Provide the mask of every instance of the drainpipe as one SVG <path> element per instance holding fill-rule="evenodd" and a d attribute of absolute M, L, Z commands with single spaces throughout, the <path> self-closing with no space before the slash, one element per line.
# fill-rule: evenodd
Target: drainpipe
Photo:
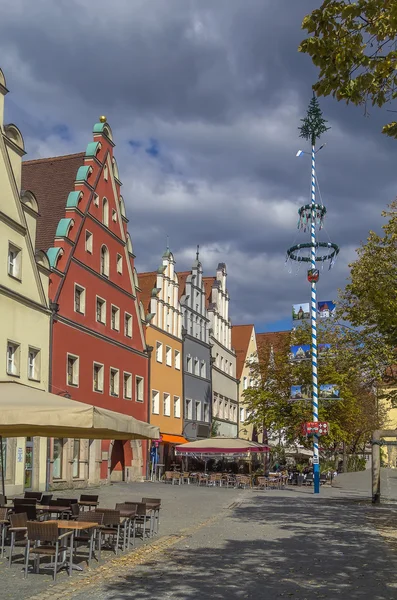
<path fill-rule="evenodd" d="M 49 305 L 51 312 L 50 319 L 49 342 L 49 368 L 48 372 L 49 390 L 51 393 L 52 389 L 52 361 L 53 339 L 53 325 L 57 318 L 57 314 L 59 310 L 59 304 L 55 302 L 50 302 Z M 47 458 L 46 479 L 46 483 L 45 488 L 47 492 L 49 491 L 50 479 L 50 467 L 51 463 L 50 459 L 51 451 L 51 438 L 47 436 Z"/>
<path fill-rule="evenodd" d="M 150 423 L 150 419 L 151 397 L 150 393 L 151 387 L 151 358 L 154 347 L 146 345 L 146 350 L 148 357 L 148 373 L 147 382 L 148 380 L 147 387 L 147 422 Z M 150 446 L 151 442 L 149 439 L 147 442 L 147 447 L 146 470 L 146 479 L 149 479 L 149 462 L 148 457 L 150 457 Z"/>

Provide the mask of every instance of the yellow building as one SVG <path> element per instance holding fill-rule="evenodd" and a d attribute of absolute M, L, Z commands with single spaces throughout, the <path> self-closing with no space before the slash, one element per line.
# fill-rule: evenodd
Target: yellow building
<path fill-rule="evenodd" d="M 386 399 L 379 400 L 385 410 L 386 409 L 387 418 L 383 429 L 393 430 L 397 430 L 397 408 L 394 407 L 391 401 Z M 381 449 L 382 461 L 387 467 L 392 468 L 397 468 L 397 446 L 382 446 Z M 396 438 L 383 438 L 387 441 L 392 442 L 396 442 Z"/>
<path fill-rule="evenodd" d="M 4 101 L 7 91 L 5 77 L 0 69 L 0 380 L 23 384 L 48 391 L 49 364 L 50 313 L 48 301 L 49 262 L 45 253 L 34 254 L 37 216 L 37 203 L 33 194 L 28 191 L 21 192 L 21 174 L 22 158 L 25 153 L 22 135 L 16 125 L 4 125 Z M 3 453 L 5 465 L 6 494 L 19 494 L 25 489 L 44 490 L 46 481 L 47 440 L 43 438 L 11 438 L 3 441 Z"/>
<path fill-rule="evenodd" d="M 162 469 L 169 469 L 174 461 L 174 449 L 177 444 L 186 441 L 183 436 L 183 373 L 182 338 L 182 314 L 179 299 L 179 287 L 178 276 L 175 271 L 175 261 L 172 253 L 167 249 L 162 258 L 162 263 L 157 271 L 143 273 L 138 276 L 139 286 L 142 293 L 141 297 L 147 317 L 146 340 L 147 346 L 152 347 L 150 367 L 150 390 L 149 394 L 150 412 L 150 423 L 160 428 L 161 440 L 158 451 L 158 464 L 162 465 Z"/>
<path fill-rule="evenodd" d="M 252 440 L 253 438 L 253 425 L 246 423 L 247 416 L 247 410 L 244 399 L 244 391 L 255 384 L 251 370 L 251 364 L 258 362 L 257 351 L 256 337 L 254 325 L 250 324 L 248 325 L 242 325 L 232 326 L 232 346 L 236 354 L 236 378 L 240 381 L 239 386 L 238 410 L 239 416 L 238 427 L 238 438 Z"/>

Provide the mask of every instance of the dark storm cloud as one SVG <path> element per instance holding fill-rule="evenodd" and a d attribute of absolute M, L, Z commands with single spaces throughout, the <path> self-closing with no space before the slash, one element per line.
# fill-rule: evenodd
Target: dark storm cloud
<path fill-rule="evenodd" d="M 304 33 L 300 28 L 303 16 L 319 5 L 320 1 L 262 0 L 116 0 L 111 3 L 99 0 L 94 4 L 81 1 L 15 0 L 2 9 L 0 28 L 0 56 L 10 90 L 8 117 L 22 128 L 30 157 L 73 152 L 86 148 L 92 125 L 100 113 L 108 116 L 112 129 L 138 266 L 141 270 L 157 268 L 168 235 L 180 270 L 189 267 L 194 257 L 196 243 L 200 243 L 203 264 L 209 274 L 219 262 L 227 262 L 233 315 L 239 321 L 254 321 L 259 324 L 289 316 L 291 303 L 302 301 L 309 295 L 304 271 L 291 276 L 284 266 L 285 248 L 306 237 L 296 231 L 297 207 L 308 201 L 310 160 L 294 158 L 297 149 L 302 146 L 297 129 L 308 104 L 316 72 L 309 58 L 296 52 Z M 348 275 L 347 263 L 354 258 L 354 249 L 367 235 L 369 228 L 380 228 L 380 212 L 395 195 L 394 143 L 380 135 L 381 125 L 389 115 L 373 110 L 370 118 L 363 118 L 361 108 L 347 107 L 329 98 L 320 101 L 332 128 L 324 140 L 328 145 L 318 156 L 318 172 L 322 196 L 328 207 L 327 229 L 321 235 L 342 245 L 341 257 L 334 270 L 321 276 L 320 292 L 323 299 L 333 298 Z"/>

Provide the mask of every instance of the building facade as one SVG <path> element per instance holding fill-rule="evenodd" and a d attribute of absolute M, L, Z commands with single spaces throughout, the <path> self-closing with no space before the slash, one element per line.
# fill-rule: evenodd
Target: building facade
<path fill-rule="evenodd" d="M 217 268 L 216 277 L 205 277 L 204 282 L 206 289 L 206 303 L 210 324 L 210 342 L 212 346 L 212 391 L 213 399 L 212 404 L 213 424 L 212 428 L 214 434 L 227 437 L 238 437 L 238 381 L 236 377 L 236 355 L 231 344 L 231 321 L 229 317 L 229 296 L 226 285 L 227 275 L 225 263 L 220 263 Z"/>
<path fill-rule="evenodd" d="M 238 437 L 252 441 L 253 439 L 253 425 L 247 422 L 248 414 L 244 396 L 244 392 L 251 387 L 255 386 L 255 375 L 252 371 L 252 365 L 258 362 L 256 338 L 254 325 L 251 324 L 247 325 L 242 325 L 232 326 L 232 346 L 236 353 L 236 378 L 240 381 L 239 388 L 239 406 L 238 415 L 239 419 L 238 432 Z"/>
<path fill-rule="evenodd" d="M 0 69 L 0 283 L 0 381 L 21 384 L 48 391 L 49 365 L 50 312 L 48 297 L 48 288 L 50 269 L 49 262 L 44 252 L 35 252 L 36 229 L 38 217 L 38 206 L 34 195 L 29 191 L 21 191 L 21 178 L 22 158 L 25 153 L 22 135 L 16 125 L 4 125 L 4 100 L 7 93 L 5 77 Z M 47 443 L 45 438 L 10 438 L 3 441 L 3 456 L 5 468 L 6 495 L 19 494 L 25 490 L 44 490 L 46 485 Z M 1 392 L 6 393 L 4 385 Z"/>
<path fill-rule="evenodd" d="M 196 259 L 190 272 L 179 273 L 179 285 L 180 299 L 183 318 L 183 367 L 184 389 L 184 423 L 183 434 L 189 441 L 209 437 L 211 433 L 212 409 L 211 350 L 209 335 L 209 320 L 206 307 L 206 295 L 201 262 L 197 251 Z"/>
<path fill-rule="evenodd" d="M 163 255 L 161 264 L 157 271 L 138 274 L 139 287 L 142 293 L 142 300 L 146 317 L 146 339 L 148 346 L 151 350 L 150 371 L 150 423 L 159 427 L 161 439 L 155 455 L 151 453 L 154 465 L 152 469 L 160 468 L 160 473 L 165 469 L 170 469 L 174 460 L 174 449 L 176 445 L 186 440 L 182 437 L 183 427 L 183 383 L 182 314 L 179 299 L 179 280 L 175 268 L 175 260 L 171 251 L 167 248 Z"/>
<path fill-rule="evenodd" d="M 33 190 L 38 202 L 40 215 L 36 247 L 47 252 L 51 266 L 50 295 L 53 312 L 50 346 L 51 353 L 50 392 L 131 416 L 143 421 L 148 421 L 148 359 L 143 324 L 143 307 L 139 305 L 133 249 L 127 227 L 128 223 L 114 151 L 111 127 L 103 118 L 93 129 L 93 138 L 85 153 L 24 162 L 22 175 L 23 186 Z M 51 446 L 51 461 L 50 480 L 53 488 L 78 487 L 128 479 L 141 479 L 146 470 L 147 443 L 132 441 L 53 439 Z"/>

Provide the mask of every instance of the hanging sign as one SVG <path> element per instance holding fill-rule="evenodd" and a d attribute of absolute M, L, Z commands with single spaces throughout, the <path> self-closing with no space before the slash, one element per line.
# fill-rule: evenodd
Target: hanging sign
<path fill-rule="evenodd" d="M 290 347 L 290 357 L 289 355 L 290 360 L 302 360 L 311 358 L 311 346 L 308 344 L 304 344 L 300 345 L 295 345 Z M 318 357 L 319 359 L 323 357 L 330 351 L 331 345 L 329 344 L 318 344 Z"/>
<path fill-rule="evenodd" d="M 309 303 L 303 303 L 301 304 L 294 304 L 292 308 L 292 317 L 293 321 L 305 320 L 310 319 L 310 307 Z M 335 314 L 335 310 L 336 306 L 334 302 L 330 301 L 319 301 L 317 304 L 317 313 L 320 318 L 332 318 Z"/>
<path fill-rule="evenodd" d="M 309 283 L 314 283 L 318 282 L 320 274 L 318 269 L 309 269 L 307 273 L 307 278 Z"/>
<path fill-rule="evenodd" d="M 304 435 L 310 435 L 314 434 L 321 435 L 327 435 L 329 431 L 329 426 L 327 422 L 324 422 L 318 421 L 316 422 L 307 422 L 302 425 L 302 431 Z"/>

